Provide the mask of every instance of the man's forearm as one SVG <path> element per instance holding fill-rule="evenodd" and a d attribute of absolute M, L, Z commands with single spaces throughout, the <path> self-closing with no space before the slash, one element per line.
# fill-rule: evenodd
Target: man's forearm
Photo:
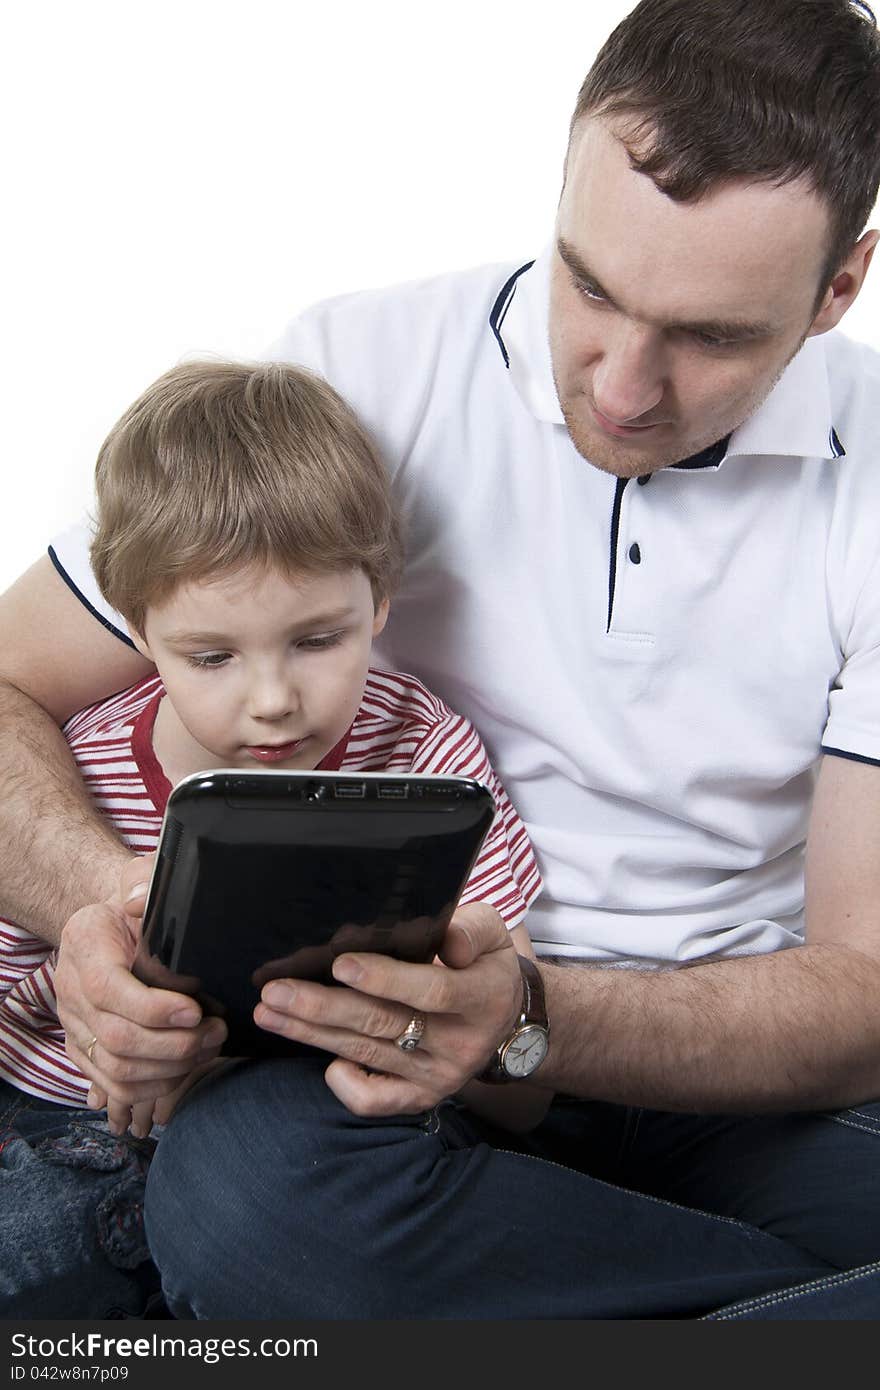
<path fill-rule="evenodd" d="M 82 905 L 104 899 L 117 888 L 121 866 L 131 857 L 90 799 L 63 736 L 48 715 L 30 699 L 7 683 L 0 682 L 0 913 L 56 945 L 66 920 Z"/>
<path fill-rule="evenodd" d="M 779 1110 L 837 1108 L 880 1096 L 880 961 L 860 951 L 833 944 L 818 944 L 767 955 L 733 959 L 670 971 L 543 966 L 551 1024 L 551 1052 L 541 1074 L 542 1084 L 582 1097 L 659 1109 L 735 1113 Z"/>

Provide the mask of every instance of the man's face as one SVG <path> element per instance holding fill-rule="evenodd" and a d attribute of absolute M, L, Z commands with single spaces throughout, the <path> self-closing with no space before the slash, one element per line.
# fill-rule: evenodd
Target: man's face
<path fill-rule="evenodd" d="M 573 137 L 558 215 L 551 279 L 550 344 L 557 394 L 574 446 L 591 464 L 623 478 L 647 474 L 691 456 L 739 426 L 757 409 L 811 329 L 828 237 L 828 218 L 823 202 L 801 182 L 784 185 L 729 183 L 695 203 L 674 203 L 646 176 L 634 172 L 612 124 L 594 116 L 584 120 Z"/>
<path fill-rule="evenodd" d="M 361 569 L 292 578 L 275 571 L 252 567 L 215 578 L 181 584 L 165 602 L 148 607 L 143 636 L 132 634 L 139 648 L 154 661 L 168 691 L 156 721 L 173 778 L 212 767 L 314 769 L 351 726 L 363 695 L 373 637 L 381 631 L 389 608 L 386 600 L 375 610 L 369 579 Z"/>

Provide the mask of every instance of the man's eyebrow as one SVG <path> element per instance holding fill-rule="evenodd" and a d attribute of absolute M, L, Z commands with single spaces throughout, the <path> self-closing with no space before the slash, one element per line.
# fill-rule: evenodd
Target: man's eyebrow
<path fill-rule="evenodd" d="M 659 325 L 665 329 L 716 338 L 745 340 L 763 338 L 776 331 L 773 325 L 763 321 L 711 319 L 691 322 L 670 322 Z M 575 250 L 564 238 L 560 237 L 557 243 L 558 253 L 575 279 L 584 287 L 597 293 L 611 305 L 616 303 L 614 297 L 606 291 Z"/>
<path fill-rule="evenodd" d="M 575 250 L 564 238 L 560 237 L 557 244 L 558 253 L 572 274 L 574 278 L 590 289 L 597 292 L 605 299 L 614 304 L 614 299 L 602 286 L 595 275 L 588 268 Z"/>

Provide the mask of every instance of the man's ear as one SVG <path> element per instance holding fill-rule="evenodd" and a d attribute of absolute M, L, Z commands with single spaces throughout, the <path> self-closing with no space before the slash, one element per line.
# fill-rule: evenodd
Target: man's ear
<path fill-rule="evenodd" d="M 837 325 L 859 294 L 880 236 L 880 230 L 871 230 L 864 233 L 828 287 L 807 336 L 814 336 L 828 331 Z"/>
<path fill-rule="evenodd" d="M 386 624 L 390 608 L 390 603 L 387 597 L 380 602 L 375 611 L 372 629 L 372 633 L 374 638 L 379 636 L 383 630 Z"/>

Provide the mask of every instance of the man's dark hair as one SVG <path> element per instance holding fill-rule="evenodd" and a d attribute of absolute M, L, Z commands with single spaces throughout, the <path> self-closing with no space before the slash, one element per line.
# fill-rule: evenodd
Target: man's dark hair
<path fill-rule="evenodd" d="M 880 39 L 869 5 L 847 0 L 642 0 L 610 35 L 581 87 L 571 128 L 587 113 L 624 117 L 625 141 L 633 169 L 650 176 L 657 188 L 678 202 L 692 201 L 728 179 L 743 178 L 782 184 L 804 177 L 830 208 L 831 230 L 819 299 L 858 239 L 877 199 L 880 178 Z"/>

